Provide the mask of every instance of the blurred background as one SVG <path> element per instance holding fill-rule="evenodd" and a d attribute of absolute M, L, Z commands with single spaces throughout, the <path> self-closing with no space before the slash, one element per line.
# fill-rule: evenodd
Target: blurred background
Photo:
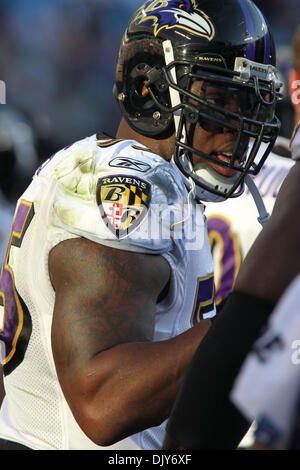
<path fill-rule="evenodd" d="M 51 154 L 74 141 L 102 130 L 114 136 L 118 126 L 120 114 L 112 92 L 117 54 L 120 41 L 130 15 L 141 2 L 140 0 L 0 0 L 0 79 L 6 83 L 6 105 L 0 105 L 0 155 L 1 161 L 0 184 L 4 196 L 8 202 L 13 204 L 27 185 L 34 169 Z M 300 0 L 256 0 L 256 4 L 260 7 L 272 26 L 278 52 L 278 63 L 286 78 L 291 66 L 291 41 L 298 22 L 300 22 Z M 282 134 L 289 138 L 293 123 L 292 108 L 287 97 L 277 110 L 282 120 Z"/>

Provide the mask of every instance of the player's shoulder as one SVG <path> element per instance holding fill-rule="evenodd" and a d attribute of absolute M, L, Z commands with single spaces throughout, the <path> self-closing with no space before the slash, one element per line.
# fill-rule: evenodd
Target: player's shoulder
<path fill-rule="evenodd" d="M 182 176 L 176 167 L 159 155 L 155 153 L 149 148 L 134 140 L 121 140 L 109 138 L 102 134 L 96 134 L 96 140 L 98 151 L 98 155 L 96 165 L 96 172 L 99 167 L 102 173 L 105 171 L 113 175 L 121 174 L 128 175 L 133 175 L 141 179 L 147 180 L 151 185 L 163 188 L 166 193 L 175 185 L 179 186 L 182 182 Z"/>
<path fill-rule="evenodd" d="M 104 134 L 99 133 L 95 136 L 98 149 L 98 159 L 97 164 L 107 168 L 112 172 L 117 172 L 122 171 L 134 173 L 141 175 L 149 174 L 152 170 L 160 166 L 165 166 L 165 160 L 160 156 L 154 153 L 150 149 L 134 140 L 126 140 L 110 138 Z"/>
<path fill-rule="evenodd" d="M 69 232 L 102 243 L 104 239 L 110 246 L 138 251 L 157 252 L 166 251 L 170 246 L 170 227 L 182 214 L 188 193 L 181 174 L 174 164 L 153 153 L 150 149 L 133 140 L 119 140 L 97 134 L 77 142 L 57 153 L 39 172 L 40 179 L 45 177 L 50 184 L 52 202 L 50 219 L 53 226 L 61 228 Z M 172 210 L 172 217 L 161 217 L 164 210 Z M 167 233 L 168 237 L 161 238 L 161 232 Z"/>
<path fill-rule="evenodd" d="M 113 184 L 122 185 L 126 187 L 140 188 L 152 193 L 152 197 L 166 198 L 168 203 L 184 194 L 184 183 L 181 174 L 175 166 L 143 145 L 133 140 L 125 140 L 117 139 L 98 133 L 76 142 L 58 152 L 53 156 L 38 170 L 37 174 L 44 175 L 48 173 L 54 176 L 59 185 L 65 191 L 82 198 L 92 198 L 100 186 Z"/>

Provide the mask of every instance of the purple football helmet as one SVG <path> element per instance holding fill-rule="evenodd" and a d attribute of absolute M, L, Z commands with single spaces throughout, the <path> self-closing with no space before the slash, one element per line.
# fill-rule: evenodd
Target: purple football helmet
<path fill-rule="evenodd" d="M 276 101 L 282 97 L 282 81 L 276 67 L 274 40 L 267 22 L 257 6 L 250 0 L 148 0 L 134 13 L 124 34 L 119 54 L 114 92 L 123 115 L 132 128 L 140 134 L 158 139 L 167 137 L 176 132 L 174 162 L 185 176 L 195 182 L 199 199 L 216 201 L 241 195 L 245 175 L 258 173 L 274 144 L 281 125 L 275 114 Z M 213 154 L 209 155 L 193 147 L 193 137 L 197 125 L 210 132 L 223 133 L 225 128 L 236 135 L 235 148 L 227 160 L 221 161 Z M 205 162 L 212 162 L 234 170 L 234 176 L 224 178 L 207 163 L 198 168 L 193 165 L 193 154 L 199 155 Z M 212 100 L 206 99 L 205 91 L 209 86 L 220 87 L 220 99 Z M 238 104 L 237 110 L 229 110 L 224 99 L 226 95 L 234 96 Z M 200 96 L 191 93 L 191 86 L 194 81 L 204 82 Z M 265 152 L 257 159 L 257 154 L 262 142 L 267 143 Z"/>

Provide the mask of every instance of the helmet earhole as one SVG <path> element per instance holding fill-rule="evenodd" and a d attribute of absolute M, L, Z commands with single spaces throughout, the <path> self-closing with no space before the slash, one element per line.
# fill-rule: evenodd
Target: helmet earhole
<path fill-rule="evenodd" d="M 144 97 L 148 95 L 149 93 L 149 91 L 145 84 L 147 82 L 145 81 L 144 80 L 141 91 L 141 95 Z"/>
<path fill-rule="evenodd" d="M 145 77 L 137 77 L 135 81 L 135 89 L 138 96 L 142 97 L 146 97 L 149 93 L 149 91 L 147 87 L 146 86 L 147 81 Z"/>

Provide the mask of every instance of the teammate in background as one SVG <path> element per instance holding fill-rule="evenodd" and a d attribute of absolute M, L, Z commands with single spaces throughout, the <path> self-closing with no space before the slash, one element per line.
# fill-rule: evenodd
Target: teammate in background
<path fill-rule="evenodd" d="M 300 273 L 300 260 L 297 247 L 299 238 L 300 224 L 296 216 L 300 201 L 298 184 L 300 175 L 300 130 L 299 125 L 293 141 L 293 157 L 296 161 L 283 183 L 276 200 L 272 214 L 268 222 L 255 241 L 242 264 L 233 289 L 216 320 L 199 346 L 186 375 L 169 418 L 166 438 L 163 449 L 234 449 L 240 442 L 249 428 L 249 415 L 240 413 L 229 397 L 236 378 L 244 361 L 257 338 L 261 335 L 276 304 L 292 281 Z M 194 404 L 205 399 L 205 407 L 195 408 Z M 214 362 L 214 371 L 207 365 Z M 204 383 L 199 379 L 204 375 L 206 379 Z M 255 388 L 255 382 L 251 386 Z"/>
<path fill-rule="evenodd" d="M 212 203 L 206 204 L 205 214 L 207 218 L 207 225 L 214 263 L 214 271 L 216 290 L 216 305 L 226 299 L 232 289 L 242 261 L 262 228 L 257 218 L 257 210 L 250 191 L 247 187 L 243 194 L 237 200 L 231 199 L 217 205 Z M 262 197 L 267 213 L 271 214 L 280 186 L 294 163 L 291 157 L 288 147 L 289 140 L 278 136 L 275 147 L 264 164 L 258 175 L 253 178 Z"/>
<path fill-rule="evenodd" d="M 166 420 L 190 361 L 210 326 L 210 318 L 215 317 L 213 265 L 201 201 L 219 201 L 241 194 L 245 175 L 258 172 L 274 144 L 280 127 L 274 109 L 280 94 L 281 83 L 275 64 L 275 51 L 270 30 L 260 11 L 250 0 L 172 0 L 168 1 L 148 0 L 133 14 L 121 44 L 114 91 L 123 115 L 116 139 L 98 133 L 58 152 L 36 172 L 32 183 L 19 200 L 2 272 L 1 286 L 5 312 L 5 325 L 0 334 L 6 393 L 0 414 L 0 448 L 69 449 L 161 449 Z M 257 167 L 254 162 L 261 143 L 268 145 Z M 254 138 L 255 144 L 249 151 L 249 139 Z"/>
<path fill-rule="evenodd" d="M 300 127 L 298 123 L 291 142 L 292 156 L 296 162 L 285 179 L 280 190 L 270 219 L 252 246 L 239 271 L 233 290 L 219 316 L 195 355 L 170 416 L 164 449 L 183 449 L 234 448 L 239 444 L 253 419 L 258 418 L 255 448 L 299 448 L 299 420 L 294 421 L 299 401 L 299 382 L 297 367 L 292 363 L 293 347 L 297 346 L 300 333 L 298 303 L 300 260 L 298 247 L 300 228 L 300 221 L 297 215 L 300 202 L 299 184 L 300 162 Z M 291 98 L 294 107 L 296 124 L 300 119 L 300 28 L 293 41 L 294 65 L 289 81 Z M 206 409 L 195 406 L 206 398 Z M 207 370 L 207 364 L 214 363 L 214 374 Z M 271 316 L 273 309 L 280 298 L 280 302 Z M 241 374 L 237 375 L 246 357 Z M 205 384 L 198 378 L 206 376 Z M 289 288 L 282 299 L 282 294 Z"/>
<path fill-rule="evenodd" d="M 299 311 L 299 293 L 300 279 L 299 274 L 291 285 L 286 290 L 270 319 L 268 327 L 264 333 L 256 342 L 252 350 L 247 357 L 240 373 L 235 383 L 231 396 L 232 400 L 245 416 L 250 420 L 255 418 L 257 422 L 254 435 L 255 439 L 253 449 L 283 449 L 300 450 L 299 427 L 299 402 L 300 380 L 299 357 L 300 332 Z M 293 39 L 293 68 L 290 74 L 289 87 L 295 114 L 295 123 L 300 122 L 300 24 Z M 250 386 L 255 380 L 255 388 Z"/>
<path fill-rule="evenodd" d="M 289 86 L 292 104 L 293 104 L 295 115 L 295 121 L 297 124 L 300 120 L 300 23 L 294 36 L 293 43 L 293 67 L 290 73 L 289 80 Z"/>
<path fill-rule="evenodd" d="M 205 210 L 210 242 L 212 249 L 214 261 L 214 269 L 216 288 L 216 303 L 218 304 L 227 297 L 231 291 L 241 263 L 262 228 L 262 224 L 253 222 L 256 212 L 256 208 L 250 190 L 246 188 L 242 196 L 236 200 L 230 199 L 219 205 L 208 203 Z M 267 212 L 271 214 L 278 192 L 283 181 L 294 162 L 291 158 L 291 154 L 289 146 L 289 139 L 279 136 L 273 149 L 258 175 L 255 178 L 255 183 L 263 199 Z M 289 91 L 294 111 L 295 125 L 300 119 L 300 29 L 295 35 L 293 44 L 294 58 L 294 65 L 289 76 Z M 261 145 L 260 153 L 264 151 L 265 145 Z"/>
<path fill-rule="evenodd" d="M 210 244 L 211 246 L 214 264 L 215 296 L 216 305 L 221 309 L 221 302 L 227 298 L 232 289 L 242 261 L 261 230 L 262 226 L 257 218 L 257 210 L 250 191 L 247 187 L 243 194 L 237 199 L 228 200 L 220 204 L 207 203 L 205 210 Z M 267 212 L 271 215 L 280 186 L 294 163 L 289 148 L 289 139 L 279 136 L 273 149 L 258 175 L 253 178 L 262 198 Z M 253 432 L 254 426 L 252 426 L 250 431 L 240 444 L 243 448 L 253 443 L 254 436 Z M 266 144 L 262 144 L 262 152 Z"/>

